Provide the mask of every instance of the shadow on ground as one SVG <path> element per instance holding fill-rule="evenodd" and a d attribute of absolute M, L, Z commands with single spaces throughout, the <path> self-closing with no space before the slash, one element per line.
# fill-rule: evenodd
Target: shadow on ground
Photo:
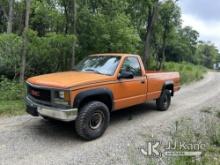
<path fill-rule="evenodd" d="M 43 139 L 49 141 L 56 141 L 56 142 L 60 140 L 63 141 L 69 140 L 74 141 L 83 141 L 82 139 L 77 136 L 74 127 L 74 122 L 68 122 L 68 123 L 57 121 L 49 121 L 42 119 L 37 118 L 33 120 L 35 121 L 30 124 L 26 125 L 26 129 L 31 129 L 32 133 L 39 139 Z M 147 115 L 148 113 L 156 111 L 156 109 L 155 102 L 150 102 L 148 103 L 139 105 L 128 108 L 114 112 L 111 113 L 111 119 L 109 129 L 119 126 L 119 124 L 126 124 L 129 122 L 135 121 L 136 120 L 140 117 L 144 115 Z"/>

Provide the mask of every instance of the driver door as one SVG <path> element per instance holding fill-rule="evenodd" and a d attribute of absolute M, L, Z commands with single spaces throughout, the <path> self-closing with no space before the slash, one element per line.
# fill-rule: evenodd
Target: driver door
<path fill-rule="evenodd" d="M 142 75 L 141 67 L 139 61 L 137 57 L 131 56 L 125 58 L 121 68 L 119 74 L 123 72 L 124 71 L 133 73 L 134 77 L 133 79 L 122 79 L 118 80 L 118 82 L 116 86 L 116 91 L 115 100 L 114 105 L 115 103 L 115 109 L 119 109 L 128 107 L 134 105 L 140 104 L 145 102 L 146 100 L 146 88 L 145 81 L 146 79 L 144 75 Z"/>

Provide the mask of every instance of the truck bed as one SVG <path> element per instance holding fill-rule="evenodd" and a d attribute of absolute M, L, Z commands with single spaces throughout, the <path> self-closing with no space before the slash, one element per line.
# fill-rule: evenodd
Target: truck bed
<path fill-rule="evenodd" d="M 161 88 L 163 87 L 164 83 L 168 83 L 172 82 L 174 86 L 174 92 L 179 90 L 180 88 L 180 76 L 178 72 L 172 72 L 154 71 L 146 70 L 147 88 L 147 100 L 153 100 L 159 98 L 162 90 Z"/>

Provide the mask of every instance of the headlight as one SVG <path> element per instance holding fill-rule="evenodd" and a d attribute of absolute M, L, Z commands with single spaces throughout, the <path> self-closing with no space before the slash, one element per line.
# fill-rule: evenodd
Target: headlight
<path fill-rule="evenodd" d="M 69 105 L 69 101 L 70 97 L 69 99 L 69 93 L 66 91 L 55 91 L 54 98 L 54 103 L 64 105 Z"/>
<path fill-rule="evenodd" d="M 64 99 L 65 96 L 64 91 L 60 91 L 58 92 L 58 96 L 60 99 Z"/>

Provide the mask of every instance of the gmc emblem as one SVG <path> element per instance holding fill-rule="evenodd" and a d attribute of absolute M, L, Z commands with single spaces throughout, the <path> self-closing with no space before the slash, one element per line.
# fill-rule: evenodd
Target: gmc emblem
<path fill-rule="evenodd" d="M 40 92 L 33 90 L 30 91 L 31 95 L 38 97 L 40 96 Z"/>

